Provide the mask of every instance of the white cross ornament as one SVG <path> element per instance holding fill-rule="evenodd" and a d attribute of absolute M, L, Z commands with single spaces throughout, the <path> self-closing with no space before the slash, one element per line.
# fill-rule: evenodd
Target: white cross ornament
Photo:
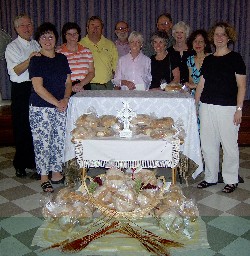
<path fill-rule="evenodd" d="M 127 138 L 131 138 L 132 136 L 132 130 L 130 130 L 131 125 L 130 123 L 133 118 L 137 116 L 137 114 L 129 107 L 129 103 L 127 102 L 122 102 L 123 104 L 123 108 L 119 111 L 117 113 L 117 117 L 123 125 L 124 129 L 120 131 L 120 137 Z"/>

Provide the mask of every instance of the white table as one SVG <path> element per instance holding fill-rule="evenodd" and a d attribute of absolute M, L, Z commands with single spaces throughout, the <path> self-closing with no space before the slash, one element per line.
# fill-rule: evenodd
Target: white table
<path fill-rule="evenodd" d="M 146 137 L 142 137 L 127 139 L 114 137 L 106 138 L 97 138 L 82 140 L 76 140 L 75 147 L 76 157 L 80 168 L 99 167 L 105 167 L 108 165 L 114 165 L 118 168 L 135 168 L 139 166 L 143 168 L 169 167 L 176 168 L 179 162 L 180 140 L 157 140 L 149 138 L 145 136 Z"/>
<path fill-rule="evenodd" d="M 66 135 L 64 162 L 68 161 L 75 158 L 75 146 L 71 141 L 71 136 L 70 132 L 75 128 L 75 122 L 78 117 L 94 108 L 98 115 L 116 115 L 118 110 L 120 110 L 123 106 L 123 102 L 125 101 L 129 102 L 130 107 L 138 114 L 154 114 L 159 118 L 168 116 L 173 118 L 175 122 L 179 119 L 182 119 L 186 135 L 185 141 L 181 148 L 182 153 L 199 165 L 199 166 L 192 176 L 194 178 L 203 171 L 202 164 L 202 160 L 200 146 L 200 141 L 198 131 L 196 111 L 194 100 L 188 93 L 168 93 L 160 91 L 114 91 L 84 91 L 75 95 L 70 98 L 67 112 Z"/>

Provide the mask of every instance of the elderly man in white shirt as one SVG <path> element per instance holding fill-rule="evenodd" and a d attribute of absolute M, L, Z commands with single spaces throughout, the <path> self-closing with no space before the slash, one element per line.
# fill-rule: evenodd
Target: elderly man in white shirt
<path fill-rule="evenodd" d="M 143 43 L 143 37 L 141 33 L 134 31 L 132 31 L 128 39 L 130 47 L 130 52 L 126 55 L 119 58 L 118 63 L 113 82 L 116 86 L 126 90 L 148 90 L 152 79 L 151 72 L 151 60 L 141 52 L 141 50 Z"/>
<path fill-rule="evenodd" d="M 35 168 L 35 161 L 33 143 L 29 121 L 29 102 L 32 86 L 29 76 L 28 69 L 30 58 L 35 55 L 40 55 L 40 46 L 32 37 L 34 29 L 32 20 L 27 14 L 21 14 L 15 18 L 14 23 L 15 29 L 18 35 L 18 37 L 9 44 L 6 49 L 5 56 L 7 64 L 8 73 L 11 81 L 11 105 L 13 129 L 16 151 L 13 162 L 16 172 L 16 177 L 26 177 L 26 168 L 32 169 Z"/>

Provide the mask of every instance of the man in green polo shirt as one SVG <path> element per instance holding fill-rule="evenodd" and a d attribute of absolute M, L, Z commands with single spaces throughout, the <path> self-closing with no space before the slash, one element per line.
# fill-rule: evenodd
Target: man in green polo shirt
<path fill-rule="evenodd" d="M 106 38 L 102 35 L 103 31 L 103 26 L 104 28 L 103 22 L 99 16 L 93 16 L 87 20 L 87 35 L 81 39 L 80 44 L 90 49 L 93 55 L 95 70 L 95 76 L 90 83 L 91 90 L 113 90 L 113 85 L 111 80 L 115 71 L 118 59 L 118 54 L 117 49 L 114 43 Z"/>

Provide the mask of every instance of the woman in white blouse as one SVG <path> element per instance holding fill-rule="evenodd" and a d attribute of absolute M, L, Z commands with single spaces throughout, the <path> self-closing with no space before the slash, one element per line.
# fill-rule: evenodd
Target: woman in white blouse
<path fill-rule="evenodd" d="M 117 67 L 113 81 L 114 84 L 122 89 L 127 90 L 148 90 L 152 79 L 151 72 L 151 61 L 148 57 L 143 54 L 141 50 L 143 43 L 143 37 L 141 33 L 134 31 L 132 31 L 128 39 L 130 48 L 130 52 L 126 55 L 119 58 Z"/>

